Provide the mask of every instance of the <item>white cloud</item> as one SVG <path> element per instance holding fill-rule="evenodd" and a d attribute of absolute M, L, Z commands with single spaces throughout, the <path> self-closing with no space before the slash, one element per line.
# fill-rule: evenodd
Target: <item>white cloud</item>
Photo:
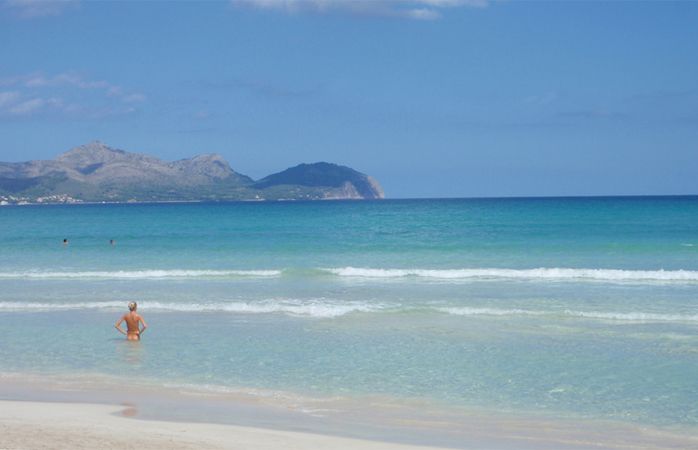
<path fill-rule="evenodd" d="M 16 16 L 23 19 L 31 19 L 50 16 L 56 16 L 61 14 L 65 11 L 77 7 L 79 3 L 78 0 L 5 0 L 2 5 L 4 9 L 11 11 Z"/>
<path fill-rule="evenodd" d="M 3 108 L 13 104 L 20 98 L 19 92 L 13 91 L 7 91 L 3 92 L 0 92 L 0 108 Z"/>
<path fill-rule="evenodd" d="M 484 7 L 488 6 L 488 0 L 420 0 L 415 3 L 418 3 L 435 7 L 456 7 L 460 6 L 479 7 Z"/>
<path fill-rule="evenodd" d="M 74 72 L 65 72 L 52 76 L 48 76 L 42 73 L 33 73 L 28 75 L 0 78 L 0 86 L 18 86 L 31 89 L 70 87 L 83 90 L 95 90 L 103 92 L 105 96 L 117 98 L 127 103 L 134 103 L 144 101 L 146 97 L 142 94 L 137 92 L 129 91 L 120 86 L 116 85 L 104 80 L 92 80 Z"/>
<path fill-rule="evenodd" d="M 0 92 L 0 116 L 11 117 L 29 117 L 37 114 L 46 115 L 58 114 L 84 118 L 99 118 L 116 115 L 129 114 L 136 111 L 133 105 L 145 101 L 146 97 L 141 93 L 128 90 L 104 80 L 92 80 L 74 72 L 67 72 L 54 75 L 39 73 L 0 78 L 0 86 L 6 86 L 11 88 Z"/>
<path fill-rule="evenodd" d="M 422 8 L 417 8 L 411 9 L 405 11 L 406 16 L 414 19 L 421 20 L 433 20 L 437 19 L 441 17 L 440 13 L 434 9 Z"/>
<path fill-rule="evenodd" d="M 78 74 L 71 72 L 67 72 L 52 76 L 46 76 L 42 74 L 33 74 L 22 77 L 15 77 L 14 80 L 26 87 L 41 87 L 64 86 L 71 86 L 82 89 L 102 89 L 106 90 L 115 89 L 120 90 L 121 88 L 102 80 L 93 81 L 84 78 Z"/>
<path fill-rule="evenodd" d="M 137 103 L 145 101 L 145 97 L 143 94 L 135 93 L 133 94 L 129 94 L 122 97 L 122 100 L 127 103 Z"/>
<path fill-rule="evenodd" d="M 488 6 L 488 0 L 368 0 L 364 1 L 350 0 L 229 0 L 234 7 L 251 8 L 263 10 L 284 12 L 288 14 L 307 13 L 323 14 L 332 12 L 371 16 L 393 17 L 420 20 L 434 20 L 440 18 L 444 9 L 459 7 L 484 7 Z"/>
<path fill-rule="evenodd" d="M 46 101 L 41 98 L 34 98 L 29 100 L 23 101 L 7 109 L 11 115 L 26 115 L 35 112 L 40 109 L 45 105 Z"/>
<path fill-rule="evenodd" d="M 16 91 L 0 92 L 0 116 L 28 116 L 40 113 L 54 112 L 65 113 L 71 113 L 76 105 L 66 105 L 62 98 L 56 97 L 24 96 L 20 93 Z"/>

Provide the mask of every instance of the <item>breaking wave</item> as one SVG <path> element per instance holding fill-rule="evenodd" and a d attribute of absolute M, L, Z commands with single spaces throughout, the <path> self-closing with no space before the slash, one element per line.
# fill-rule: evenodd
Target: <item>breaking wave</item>
<path fill-rule="evenodd" d="M 12 272 L 0 272 L 0 279 L 134 279 L 176 279 L 199 278 L 228 278 L 251 277 L 275 277 L 281 275 L 281 270 L 137 270 L 133 271 L 77 271 L 73 272 L 63 271 L 34 271 Z"/>
<path fill-rule="evenodd" d="M 74 280 L 147 280 L 170 279 L 221 279 L 291 277 L 337 276 L 341 278 L 390 279 L 411 278 L 441 280 L 491 280 L 504 279 L 519 280 L 582 281 L 639 282 L 680 282 L 687 283 L 698 282 L 698 271 L 688 270 L 642 270 L 551 268 L 519 269 L 484 268 L 440 269 L 407 269 L 343 267 L 335 268 L 301 269 L 296 268 L 259 270 L 197 270 L 167 269 L 106 271 L 46 271 L 36 270 L 5 272 L 0 272 L 0 279 L 57 280 L 63 279 Z"/>
<path fill-rule="evenodd" d="M 192 312 L 211 313 L 216 312 L 246 314 L 266 314 L 283 313 L 296 316 L 327 318 L 337 317 L 356 312 L 376 312 L 386 308 L 381 305 L 362 303 L 344 303 L 315 300 L 272 299 L 256 302 L 227 302 L 193 303 L 146 301 L 139 302 L 139 309 L 155 312 Z M 91 310 L 103 310 L 108 311 L 121 310 L 125 308 L 126 303 L 122 301 L 106 301 L 102 302 L 83 302 L 61 303 L 35 302 L 0 302 L 0 311 L 38 311 Z"/>
<path fill-rule="evenodd" d="M 385 269 L 346 267 L 342 268 L 328 268 L 322 270 L 341 277 L 352 277 L 384 279 L 410 277 L 440 279 L 508 279 L 547 280 L 588 280 L 611 281 L 665 281 L 698 282 L 698 271 L 682 270 L 640 270 L 596 269 L 551 268 L 519 269 L 478 268 L 468 269 Z"/>
<path fill-rule="evenodd" d="M 663 322 L 698 323 L 698 314 L 671 314 L 648 312 L 615 312 L 567 310 L 532 310 L 516 308 L 466 307 L 442 307 L 431 305 L 405 305 L 369 302 L 351 302 L 323 299 L 269 299 L 251 302 L 240 301 L 196 302 L 189 303 L 177 302 L 143 301 L 139 303 L 140 308 L 149 312 L 183 312 L 206 313 L 259 314 L 285 314 L 293 316 L 312 318 L 334 318 L 356 313 L 401 314 L 445 314 L 455 316 L 534 317 L 554 320 L 565 319 L 583 319 L 626 322 Z M 0 302 L 0 311 L 13 312 L 41 312 L 75 310 L 89 310 L 120 311 L 125 308 L 125 301 L 104 301 L 100 302 Z"/>
<path fill-rule="evenodd" d="M 669 314 L 638 312 L 630 312 L 626 313 L 616 312 L 577 311 L 573 310 L 555 311 L 549 311 L 514 309 L 480 308 L 462 307 L 445 307 L 436 309 L 447 314 L 465 316 L 476 316 L 480 315 L 491 316 L 559 316 L 573 318 L 593 319 L 615 321 L 644 322 L 698 322 L 698 314 Z"/>

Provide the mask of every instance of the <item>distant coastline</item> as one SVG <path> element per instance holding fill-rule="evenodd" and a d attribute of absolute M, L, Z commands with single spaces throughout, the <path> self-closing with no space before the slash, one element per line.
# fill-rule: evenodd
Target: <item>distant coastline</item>
<path fill-rule="evenodd" d="M 137 205 L 160 204 L 208 204 L 217 203 L 221 204 L 230 203 L 282 203 L 305 202 L 346 202 L 367 201 L 367 199 L 339 198 L 309 199 L 296 199 L 292 198 L 286 199 L 247 199 L 225 200 L 165 200 L 121 201 L 88 201 L 76 200 L 63 202 L 59 201 L 34 201 L 26 200 L 16 201 L 2 200 L 3 196 L 0 196 L 0 207 L 43 206 L 68 206 L 91 205 Z M 391 199 L 394 200 L 430 200 L 428 199 Z M 370 201 L 379 199 L 368 199 Z"/>
<path fill-rule="evenodd" d="M 224 158 L 217 154 L 202 154 L 191 158 L 168 162 L 152 156 L 111 148 L 98 140 L 72 149 L 51 160 L 36 160 L 12 163 L 0 163 L 0 205 L 103 203 L 181 202 L 196 201 L 269 201 L 352 199 L 359 200 L 384 198 L 383 189 L 374 178 L 348 167 L 326 162 L 301 164 L 257 180 L 233 170 Z"/>
<path fill-rule="evenodd" d="M 184 199 L 180 200 L 143 200 L 121 201 L 86 201 L 70 198 L 65 201 L 38 201 L 28 198 L 16 198 L 0 195 L 0 207 L 5 206 L 90 205 L 121 205 L 132 204 L 136 205 L 159 204 L 177 204 L 236 203 L 240 202 L 247 203 L 303 202 L 314 201 L 363 201 L 372 199 L 333 198 L 315 199 L 311 200 L 294 198 L 264 199 L 240 199 L 230 200 L 226 199 L 216 200 L 207 199 L 197 200 Z M 494 196 L 472 197 L 414 197 L 379 199 L 383 201 L 446 201 L 469 200 L 580 200 L 587 199 L 591 200 L 616 199 L 694 199 L 698 200 L 698 194 L 659 194 L 657 195 L 584 195 L 562 196 Z"/>

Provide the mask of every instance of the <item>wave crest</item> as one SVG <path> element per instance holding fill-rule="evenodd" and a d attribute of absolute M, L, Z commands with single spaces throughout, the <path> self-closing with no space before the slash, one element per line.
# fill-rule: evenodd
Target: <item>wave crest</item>
<path fill-rule="evenodd" d="M 4 272 L 0 272 L 0 279 L 152 279 L 215 278 L 258 277 L 275 277 L 281 275 L 281 270 L 176 270 L 145 270 L 123 271 L 78 271 L 74 272 L 60 271 L 62 272 L 44 271 Z"/>
<path fill-rule="evenodd" d="M 561 311 L 545 311 L 535 310 L 513 309 L 479 308 L 467 307 L 445 307 L 436 309 L 441 312 L 452 315 L 467 316 L 476 316 L 480 315 L 491 316 L 559 316 L 571 318 L 593 319 L 613 321 L 644 322 L 698 322 L 698 314 L 691 315 L 654 313 L 642 312 L 608 312 L 567 310 Z"/>
<path fill-rule="evenodd" d="M 637 311 L 633 312 L 618 312 L 563 310 L 532 310 L 516 308 L 470 307 L 439 307 L 432 305 L 406 305 L 365 302 L 351 302 L 323 299 L 291 299 L 283 298 L 247 302 L 243 301 L 194 302 L 190 303 L 179 302 L 139 301 L 140 308 L 149 312 L 176 312 L 250 314 L 286 314 L 291 316 L 313 318 L 334 318 L 356 313 L 400 314 L 405 313 L 438 313 L 456 316 L 536 317 L 554 319 L 583 319 L 626 322 L 665 322 L 698 323 L 698 314 L 673 314 Z M 88 310 L 119 311 L 125 308 L 126 303 L 121 301 L 103 301 L 101 302 L 67 302 L 63 303 L 35 302 L 0 302 L 0 312 L 42 312 L 76 310 Z"/>
<path fill-rule="evenodd" d="M 23 279 L 46 280 L 58 279 L 79 280 L 120 279 L 131 280 L 186 279 L 270 278 L 283 276 L 300 277 L 322 275 L 332 275 L 344 278 L 383 279 L 416 278 L 446 280 L 490 280 L 494 279 L 570 281 L 607 281 L 664 282 L 698 282 L 698 271 L 688 270 L 635 270 L 613 269 L 542 268 L 528 269 L 476 268 L 450 269 L 419 269 L 363 268 L 350 267 L 309 269 L 303 270 L 294 269 L 242 270 L 201 270 L 167 269 L 101 271 L 46 271 L 36 270 L 9 272 L 0 272 L 0 279 Z"/>
<path fill-rule="evenodd" d="M 483 268 L 463 269 L 384 269 L 345 267 L 343 268 L 328 268 L 323 270 L 329 273 L 342 277 L 372 278 L 381 279 L 410 277 L 440 279 L 516 279 L 539 280 L 588 280 L 611 281 L 667 281 L 698 282 L 698 271 L 682 270 L 639 270 L 552 268 L 518 269 Z"/>
<path fill-rule="evenodd" d="M 279 313 L 302 317 L 333 318 L 356 312 L 371 312 L 380 311 L 385 306 L 365 303 L 344 303 L 315 300 L 273 299 L 256 302 L 244 302 L 238 301 L 230 302 L 192 303 L 145 301 L 139 302 L 139 309 L 156 312 L 180 312 L 213 313 L 218 312 L 244 314 L 270 314 Z M 104 301 L 102 302 L 82 302 L 60 303 L 36 302 L 0 302 L 0 311 L 40 311 L 93 310 L 102 310 L 109 311 L 124 310 L 126 303 L 121 301 Z"/>

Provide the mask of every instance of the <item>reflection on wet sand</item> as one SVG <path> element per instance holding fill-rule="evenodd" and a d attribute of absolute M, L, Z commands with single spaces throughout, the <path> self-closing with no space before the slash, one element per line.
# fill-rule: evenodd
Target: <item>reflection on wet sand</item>
<path fill-rule="evenodd" d="M 126 402 L 120 404 L 125 407 L 121 412 L 121 415 L 125 417 L 134 417 L 138 415 L 138 410 L 135 404 Z"/>

